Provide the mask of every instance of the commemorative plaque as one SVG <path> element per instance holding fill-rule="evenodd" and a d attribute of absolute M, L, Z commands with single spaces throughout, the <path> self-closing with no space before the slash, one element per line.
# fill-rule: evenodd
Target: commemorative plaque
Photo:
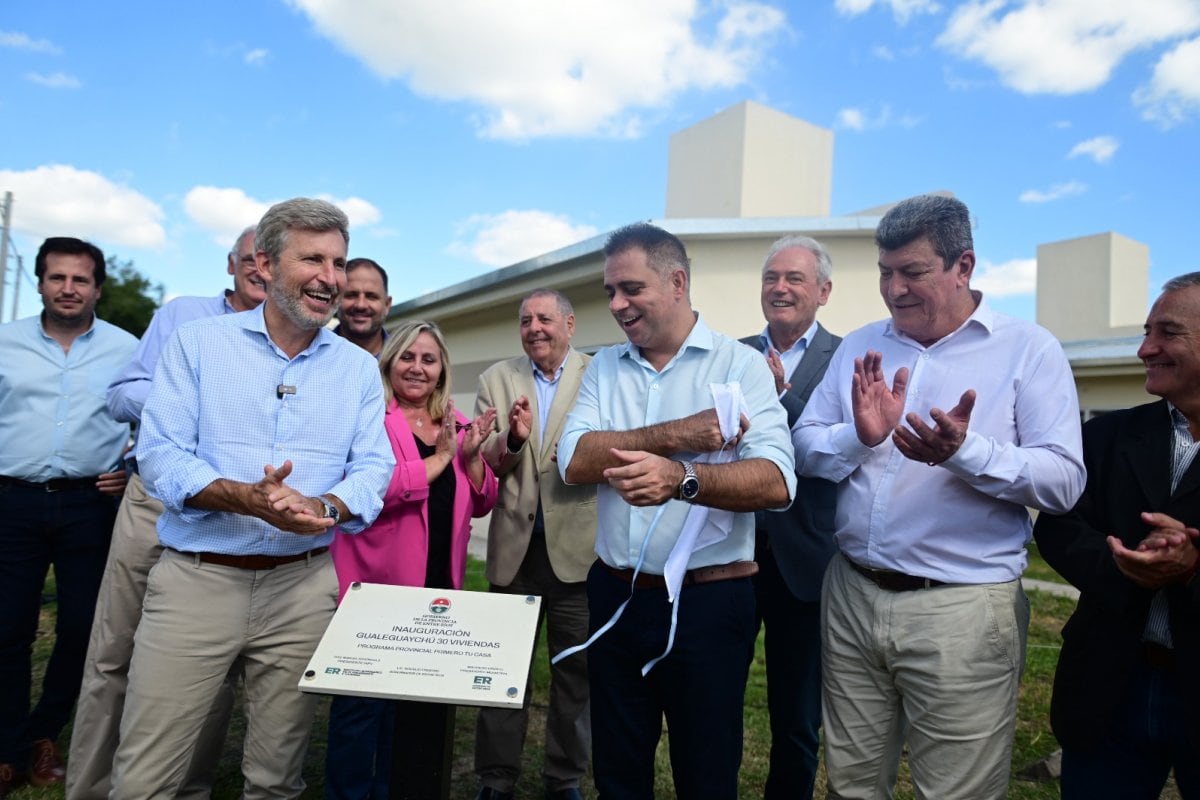
<path fill-rule="evenodd" d="M 362 696 L 470 706 L 519 707 L 523 704 L 541 597 L 357 583 L 347 591 L 298 685 L 305 692 Z"/>

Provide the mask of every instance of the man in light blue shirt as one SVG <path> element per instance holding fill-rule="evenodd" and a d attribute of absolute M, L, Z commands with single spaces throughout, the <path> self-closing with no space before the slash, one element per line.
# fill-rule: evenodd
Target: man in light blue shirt
<path fill-rule="evenodd" d="M 111 788 L 111 772 L 118 739 L 135 631 L 140 620 L 149 571 L 161 554 L 156 525 L 163 510 L 161 503 L 146 492 L 132 452 L 125 459 L 131 475 L 113 527 L 112 542 L 98 599 L 71 739 L 66 794 L 68 800 L 106 800 Z M 252 225 L 241 232 L 227 256 L 227 269 L 235 285 L 214 297 L 179 297 L 157 311 L 130 361 L 107 389 L 107 405 L 115 419 L 138 424 L 161 352 L 178 327 L 193 320 L 255 309 L 265 298 L 265 284 L 257 270 L 254 245 L 255 229 Z M 180 798 L 207 798 L 216 764 L 222 751 L 234 696 L 235 680 L 228 681 L 201 735 L 194 761 L 180 793 Z"/>
<path fill-rule="evenodd" d="M 760 353 L 709 329 L 689 304 L 690 268 L 684 245 L 673 235 L 649 224 L 635 224 L 614 232 L 606 243 L 604 281 L 610 310 L 629 342 L 604 349 L 591 361 L 559 442 L 559 468 L 566 483 L 598 483 L 597 561 L 588 575 L 590 626 L 594 632 L 614 621 L 587 649 L 593 716 L 593 773 L 601 797 L 653 798 L 654 758 L 664 714 L 670 727 L 672 768 L 679 797 L 736 798 L 741 753 L 744 690 L 754 639 L 754 510 L 788 507 L 796 486 L 787 423 L 770 371 Z M 733 429 L 722 432 L 713 385 L 733 390 Z M 680 557 L 682 584 L 672 603 L 668 598 L 669 556 Z M 738 389 L 745 405 L 738 421 Z M 665 654 L 646 674 L 643 668 Z"/>
<path fill-rule="evenodd" d="M 72 237 L 47 238 L 37 253 L 35 271 L 44 309 L 40 315 L 0 326 L 0 502 L 5 510 L 0 532 L 0 797 L 25 778 L 38 787 L 62 782 L 66 774 L 55 743 L 78 695 L 86 644 L 105 561 L 117 500 L 126 485 L 120 459 L 129 437 L 129 426 L 112 419 L 103 403 L 103 389 L 128 360 L 137 342 L 130 334 L 95 317 L 94 310 L 106 277 L 104 254 L 92 244 Z M 57 634 L 37 706 L 30 712 L 31 670 L 30 653 L 37 631 L 42 589 L 50 565 L 55 571 L 58 601 Z"/>
<path fill-rule="evenodd" d="M 298 692 L 296 685 L 336 606 L 337 582 L 328 547 L 335 524 L 353 535 L 376 518 L 395 463 L 383 424 L 383 393 L 376 362 L 369 354 L 325 329 L 344 290 L 348 219 L 328 202 L 301 198 L 274 205 L 259 223 L 256 238 L 257 269 L 269 287 L 266 303 L 253 311 L 198 320 L 181 326 L 162 352 L 143 414 L 137 452 L 139 469 L 149 489 L 165 506 L 157 527 L 164 550 L 150 577 L 130 670 L 128 691 L 113 775 L 115 799 L 176 796 L 205 717 L 229 669 L 240 666 L 245 676 L 248 725 L 243 762 L 246 797 L 299 796 L 304 788 L 301 772 L 316 697 Z"/>

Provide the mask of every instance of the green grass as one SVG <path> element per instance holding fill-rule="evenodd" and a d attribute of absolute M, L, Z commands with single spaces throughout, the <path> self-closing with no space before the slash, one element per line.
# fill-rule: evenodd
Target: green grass
<path fill-rule="evenodd" d="M 1021 689 L 1009 798 L 1036 800 L 1060 797 L 1057 782 L 1041 783 L 1016 779 L 1021 770 L 1059 749 L 1048 725 L 1051 686 L 1060 641 L 1059 632 L 1073 608 L 1074 601 L 1039 591 L 1030 591 L 1032 610 L 1027 661 Z M 770 741 L 766 699 L 765 666 L 760 636 L 746 691 L 745 710 L 745 748 L 739 782 L 741 798 L 761 798 L 766 776 Z M 521 778 L 516 790 L 517 798 L 540 798 L 542 794 L 540 771 L 548 674 L 544 637 L 535 657 L 535 690 Z M 474 709 L 465 707 L 457 709 L 452 774 L 451 800 L 472 800 L 478 787 L 473 769 Z M 243 720 L 239 713 L 234 720 L 212 796 L 214 800 L 232 800 L 240 795 L 241 782 L 239 761 Z M 328 699 L 321 700 L 305 766 L 306 798 L 323 798 L 323 772 Z M 52 643 L 54 605 L 45 606 L 34 651 L 36 688 Z M 658 754 L 655 796 L 666 799 L 674 798 L 664 735 Z M 62 788 L 38 789 L 25 787 L 10 795 L 11 800 L 62 800 Z M 1031 546 L 1028 576 L 1062 582 Z M 486 590 L 482 563 L 472 560 L 468 569 L 466 589 Z M 903 765 L 896 796 L 903 800 L 915 797 Z M 825 798 L 823 772 L 818 778 L 817 798 Z M 1161 800 L 1179 798 L 1174 786 L 1169 786 Z M 582 787 L 585 798 L 596 797 L 589 781 Z M 54 592 L 53 575 L 45 588 L 48 595 Z M 69 727 L 61 739 L 64 750 L 70 735 Z"/>

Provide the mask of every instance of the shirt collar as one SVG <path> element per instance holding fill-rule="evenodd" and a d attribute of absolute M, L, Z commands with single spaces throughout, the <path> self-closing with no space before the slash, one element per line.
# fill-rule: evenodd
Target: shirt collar
<path fill-rule="evenodd" d="M 663 368 L 664 371 L 689 348 L 704 350 L 712 350 L 716 347 L 713 331 L 706 326 L 699 312 L 692 311 L 695 317 L 695 324 L 677 351 Z M 639 350 L 627 340 L 618 346 L 618 357 L 628 357 L 650 368 L 649 362 L 642 357 Z"/>
<path fill-rule="evenodd" d="M 547 379 L 532 359 L 530 359 L 530 367 L 534 375 L 535 379 L 551 384 L 557 383 L 563 373 L 566 362 L 570 356 L 571 349 L 569 348 L 562 361 L 555 371 L 552 378 Z"/>
<path fill-rule="evenodd" d="M 801 337 L 795 342 L 789 350 L 797 348 L 803 342 L 805 350 L 811 343 L 819 325 L 814 318 L 814 321 Z M 759 340 L 764 352 L 771 349 L 781 353 L 784 352 L 778 348 L 771 338 L 768 325 L 759 336 Z"/>
<path fill-rule="evenodd" d="M 260 334 L 267 343 L 278 351 L 282 353 L 277 344 L 271 339 L 266 327 L 264 314 L 266 303 L 265 301 L 249 311 L 234 315 L 238 325 L 245 329 Z M 322 327 L 317 330 L 316 335 L 310 345 L 297 354 L 296 358 L 315 352 L 318 348 L 332 344 L 332 343 L 341 339 L 327 327 Z"/>
<path fill-rule="evenodd" d="M 98 318 L 93 311 L 91 323 L 86 331 L 77 335 L 74 339 L 90 339 L 97 327 Z M 53 337 L 46 333 L 43 322 L 44 311 L 35 316 L 37 330 L 42 337 L 57 342 Z"/>
<path fill-rule="evenodd" d="M 997 314 L 990 306 L 980 291 L 972 290 L 973 296 L 978 297 L 978 302 L 974 310 L 962 324 L 954 331 L 940 339 L 928 347 L 933 347 L 956 336 L 959 332 L 973 325 L 977 325 L 989 334 L 994 330 L 997 319 Z M 913 339 L 895 329 L 893 321 L 889 317 L 886 321 L 884 335 L 891 338 L 915 342 Z"/>

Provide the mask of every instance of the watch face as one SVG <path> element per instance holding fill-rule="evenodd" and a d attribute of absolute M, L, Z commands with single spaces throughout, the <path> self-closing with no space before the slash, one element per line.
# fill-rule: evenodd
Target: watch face
<path fill-rule="evenodd" d="M 680 495 L 685 500 L 690 500 L 695 498 L 699 491 L 699 483 L 697 479 L 693 477 L 687 477 L 682 483 L 680 487 Z"/>

